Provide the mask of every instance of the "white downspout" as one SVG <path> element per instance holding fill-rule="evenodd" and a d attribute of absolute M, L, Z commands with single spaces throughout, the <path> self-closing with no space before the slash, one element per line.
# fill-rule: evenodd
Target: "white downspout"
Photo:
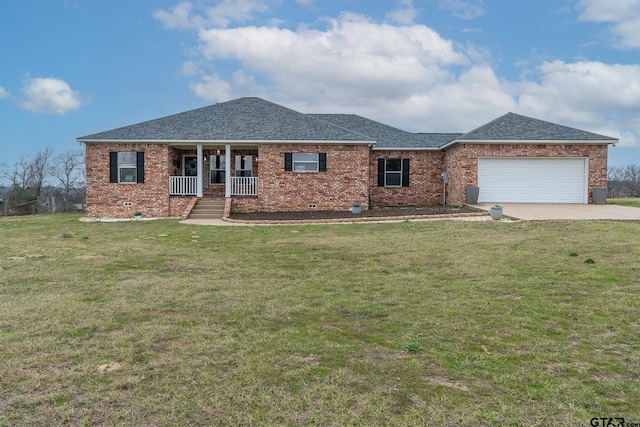
<path fill-rule="evenodd" d="M 441 175 L 443 182 L 443 204 L 446 205 L 447 186 L 448 184 L 448 175 L 446 171 L 444 171 Z"/>
<path fill-rule="evenodd" d="M 203 195 L 203 149 L 202 145 L 197 145 L 197 197 L 202 199 Z"/>
<path fill-rule="evenodd" d="M 231 197 L 231 145 L 225 145 L 225 197 Z"/>

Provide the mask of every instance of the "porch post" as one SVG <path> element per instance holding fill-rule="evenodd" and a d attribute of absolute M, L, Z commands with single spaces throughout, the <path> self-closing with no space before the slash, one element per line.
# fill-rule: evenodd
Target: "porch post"
<path fill-rule="evenodd" d="M 231 146 L 227 144 L 225 147 L 225 157 L 226 161 L 225 170 L 225 197 L 231 197 Z"/>
<path fill-rule="evenodd" d="M 203 147 L 199 144 L 197 147 L 197 197 L 202 198 L 203 196 Z"/>

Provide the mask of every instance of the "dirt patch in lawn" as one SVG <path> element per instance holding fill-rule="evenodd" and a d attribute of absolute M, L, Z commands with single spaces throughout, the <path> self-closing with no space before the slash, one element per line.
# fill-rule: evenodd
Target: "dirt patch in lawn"
<path fill-rule="evenodd" d="M 451 380 L 447 378 L 441 377 L 427 377 L 426 380 L 430 383 L 436 386 L 444 386 L 453 388 L 458 389 L 464 391 L 469 391 L 469 387 L 465 384 L 459 381 Z"/>
<path fill-rule="evenodd" d="M 436 206 L 413 206 L 373 208 L 368 210 L 363 210 L 361 214 L 356 215 L 348 211 L 330 211 L 316 210 L 289 212 L 278 212 L 232 213 L 229 219 L 243 221 L 297 221 L 338 220 L 379 219 L 397 219 L 417 217 L 432 217 L 463 216 L 486 215 L 486 211 L 464 205 L 438 205 Z"/>

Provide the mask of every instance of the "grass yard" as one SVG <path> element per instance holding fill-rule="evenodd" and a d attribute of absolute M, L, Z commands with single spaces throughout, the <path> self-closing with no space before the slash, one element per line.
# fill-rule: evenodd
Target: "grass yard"
<path fill-rule="evenodd" d="M 640 209 L 640 198 L 619 198 L 615 199 L 607 199 L 607 204 L 626 206 L 635 207 L 639 207 Z"/>
<path fill-rule="evenodd" d="M 314 226 L 214 227 L 184 225 L 173 221 L 139 221 L 111 223 L 81 223 L 76 215 L 0 218 L 0 426 L 47 425 L 402 425 L 528 425 L 588 425 L 593 417 L 624 417 L 627 422 L 640 422 L 640 222 L 462 222 L 452 221 Z"/>

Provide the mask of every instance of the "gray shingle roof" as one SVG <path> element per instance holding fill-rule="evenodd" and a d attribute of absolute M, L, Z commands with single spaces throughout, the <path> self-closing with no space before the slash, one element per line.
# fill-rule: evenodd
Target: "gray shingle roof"
<path fill-rule="evenodd" d="M 462 134 L 440 133 L 411 133 L 367 118 L 352 114 L 310 114 L 308 115 L 316 118 L 370 137 L 376 140 L 376 148 L 437 148 L 453 140 Z"/>
<path fill-rule="evenodd" d="M 484 141 L 497 140 L 522 141 L 617 141 L 617 139 L 581 130 L 545 121 L 524 116 L 513 113 L 508 113 L 456 139 L 459 141 L 476 141 L 480 140 Z"/>
<path fill-rule="evenodd" d="M 454 140 L 464 134 L 460 133 L 418 133 L 414 135 L 416 139 L 420 140 L 422 145 L 425 145 L 437 147 L 441 147 L 446 144 Z"/>
<path fill-rule="evenodd" d="M 78 138 L 80 142 L 103 141 L 244 141 L 334 141 L 376 143 L 376 149 L 391 149 L 396 148 L 437 149 L 460 142 L 489 141 L 572 141 L 613 143 L 618 139 L 512 113 L 508 113 L 466 134 L 454 133 L 412 133 L 353 114 L 304 114 L 259 98 L 247 97 L 222 103 Z"/>
<path fill-rule="evenodd" d="M 77 140 L 84 142 L 95 140 L 121 140 L 134 141 L 138 140 L 169 141 L 338 141 L 374 141 L 365 136 L 259 98 L 242 98 L 221 103 L 120 128 L 81 137 Z"/>

